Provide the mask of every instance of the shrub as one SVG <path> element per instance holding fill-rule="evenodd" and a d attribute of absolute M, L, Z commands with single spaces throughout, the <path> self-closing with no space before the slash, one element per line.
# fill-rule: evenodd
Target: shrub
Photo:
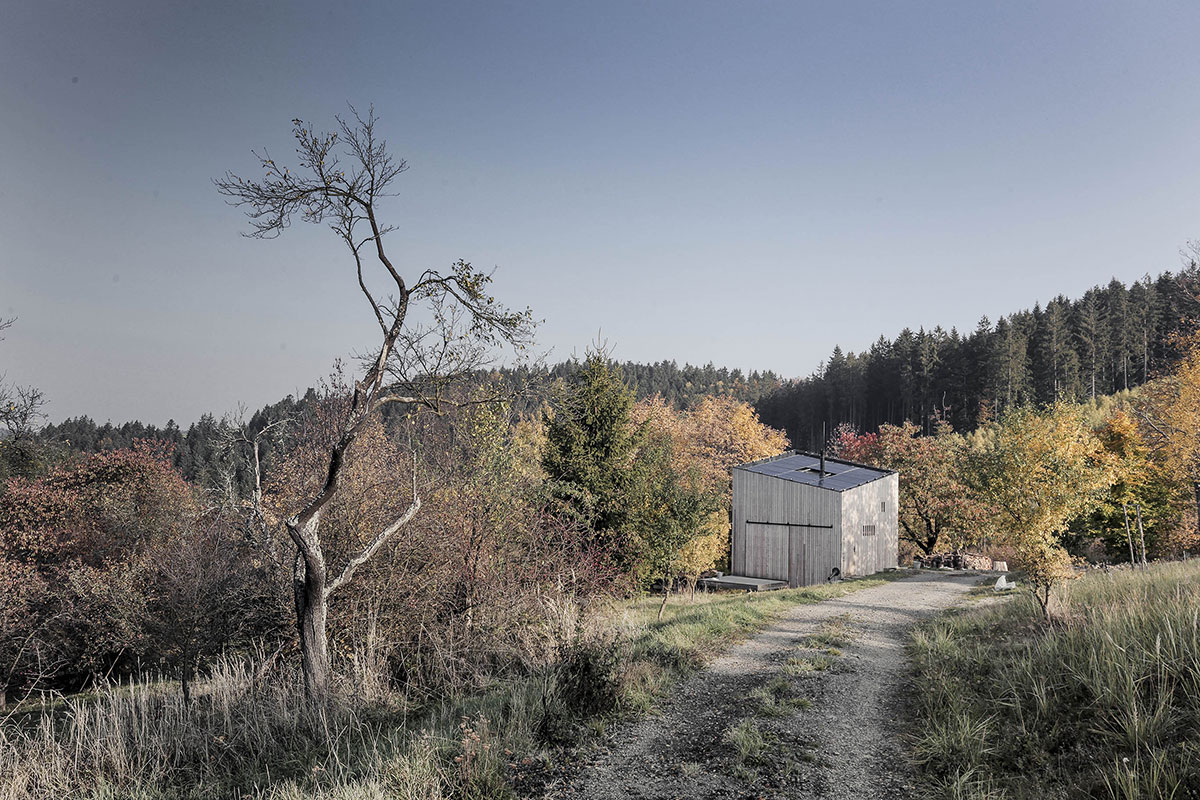
<path fill-rule="evenodd" d="M 624 668 L 628 657 L 627 646 L 613 634 L 580 634 L 561 648 L 559 657 L 549 673 L 539 736 L 545 742 L 556 743 L 568 740 L 574 722 L 602 715 L 616 710 L 621 700 Z"/>

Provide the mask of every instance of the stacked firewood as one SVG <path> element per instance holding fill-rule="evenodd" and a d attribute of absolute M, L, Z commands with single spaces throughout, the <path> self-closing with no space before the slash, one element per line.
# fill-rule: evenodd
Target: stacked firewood
<path fill-rule="evenodd" d="M 993 569 L 993 561 L 990 557 L 983 555 L 956 551 L 956 552 L 918 556 L 914 558 L 914 566 L 927 568 L 938 569 L 945 567 L 956 569 L 981 570 L 988 571 Z"/>

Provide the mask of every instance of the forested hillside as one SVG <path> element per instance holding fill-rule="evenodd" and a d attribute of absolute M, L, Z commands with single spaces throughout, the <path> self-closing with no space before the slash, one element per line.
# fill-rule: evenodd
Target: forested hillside
<path fill-rule="evenodd" d="M 970 334 L 941 328 L 904 330 L 891 341 L 882 336 L 866 351 L 857 354 L 836 348 L 830 357 L 812 376 L 792 381 L 756 403 L 763 422 L 786 431 L 795 447 L 819 448 L 823 422 L 830 432 L 842 422 L 869 431 L 884 423 L 918 422 L 928 433 L 934 420 L 941 416 L 959 430 L 974 428 L 983 416 L 1031 402 L 1078 401 L 1136 387 L 1170 366 L 1176 358 L 1176 335 L 1189 329 L 1200 314 L 1200 267 L 1194 259 L 1177 273 L 1164 272 L 1155 279 L 1146 277 L 1127 286 L 1114 278 L 1107 286 L 1097 286 L 1075 301 L 1059 295 L 1047 304 L 999 318 L 994 324 L 985 317 Z"/>
<path fill-rule="evenodd" d="M 228 473 L 245 488 L 250 478 L 239 461 L 227 457 L 234 426 L 210 413 L 183 430 L 172 419 L 162 428 L 137 421 L 99 424 L 86 415 L 46 426 L 42 432 L 43 442 L 80 452 L 93 453 L 128 448 L 141 439 L 170 444 L 174 467 L 189 481 L 203 487 L 217 485 Z M 713 366 L 678 365 L 672 360 L 650 364 L 627 362 L 617 365 L 625 383 L 638 400 L 659 396 L 679 410 L 691 408 L 702 398 L 719 396 L 752 404 L 782 386 L 780 378 L 773 372 L 750 372 Z M 557 380 L 572 380 L 582 367 L 579 361 L 567 361 L 531 373 L 501 369 L 498 374 L 511 383 L 528 383 L 535 387 L 519 409 L 526 415 L 535 412 L 544 400 L 547 388 Z M 316 402 L 316 390 L 310 389 L 299 399 L 289 396 L 252 414 L 238 430 L 257 435 L 272 421 L 299 418 Z M 264 459 L 270 459 L 275 443 L 274 438 L 261 441 Z M 403 409 L 394 407 L 384 417 L 397 418 L 403 415 Z"/>
<path fill-rule="evenodd" d="M 651 364 L 625 362 L 618 365 L 626 384 L 639 400 L 660 396 L 668 403 L 680 409 L 689 409 L 705 396 L 727 397 L 739 401 L 753 403 L 781 387 L 781 378 L 772 371 L 744 373 L 740 370 L 714 366 L 711 362 L 703 366 L 685 364 L 681 367 L 674 361 L 665 360 Z M 548 371 L 548 378 L 571 378 L 580 368 L 580 361 L 567 361 L 556 365 Z"/>

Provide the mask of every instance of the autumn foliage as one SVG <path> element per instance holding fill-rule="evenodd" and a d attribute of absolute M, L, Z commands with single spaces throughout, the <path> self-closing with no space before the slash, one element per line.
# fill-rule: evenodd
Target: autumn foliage
<path fill-rule="evenodd" d="M 129 667 L 141 651 L 147 582 L 152 566 L 148 555 L 178 536 L 200 512 L 193 492 L 168 463 L 169 454 L 147 445 L 135 448 L 80 457 L 37 479 L 10 478 L 0 504 L 0 604 L 0 612 L 6 623 L 0 631 L 0 688 L 14 688 L 47 680 L 82 683 L 94 675 Z"/>
<path fill-rule="evenodd" d="M 787 439 L 781 432 L 763 425 L 750 405 L 727 397 L 707 397 L 685 411 L 676 410 L 657 396 L 637 403 L 632 417 L 659 438 L 666 448 L 671 473 L 688 477 L 694 482 L 696 490 L 712 500 L 699 511 L 690 528 L 673 547 L 669 571 L 685 578 L 693 585 L 702 573 L 726 561 L 729 547 L 730 471 L 736 465 L 779 454 L 787 448 Z"/>
<path fill-rule="evenodd" d="M 964 482 L 963 456 L 964 442 L 943 424 L 935 435 L 924 436 L 915 424 L 907 422 L 901 425 L 883 424 L 877 433 L 859 433 L 843 425 L 835 433 L 831 448 L 837 457 L 894 470 L 900 473 L 899 523 L 901 539 L 915 546 L 926 555 L 980 540 L 987 517 L 987 506 Z"/>

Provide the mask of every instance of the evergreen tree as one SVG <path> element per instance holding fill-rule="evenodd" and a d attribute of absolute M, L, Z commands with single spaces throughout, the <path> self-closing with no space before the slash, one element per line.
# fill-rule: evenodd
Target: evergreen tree
<path fill-rule="evenodd" d="M 1129 292 L 1130 341 L 1137 383 L 1141 384 L 1150 380 L 1150 347 L 1157 303 L 1152 282 L 1148 275 L 1134 283 Z"/>
<path fill-rule="evenodd" d="M 1097 396 L 1097 380 L 1101 367 L 1100 352 L 1107 338 L 1102 302 L 1098 290 L 1093 289 L 1088 291 L 1075 307 L 1074 324 L 1080 362 L 1083 366 L 1084 382 L 1087 396 L 1093 399 Z"/>
<path fill-rule="evenodd" d="M 589 533 L 591 539 L 618 565 L 626 567 L 631 556 L 623 546 L 627 543 L 630 492 L 633 485 L 632 469 L 640 435 L 632 420 L 633 394 L 625 385 L 619 372 L 600 352 L 588 353 L 578 372 L 563 386 L 563 395 L 547 426 L 547 445 L 542 465 L 552 482 L 551 494 L 560 507 Z"/>
<path fill-rule="evenodd" d="M 1107 389 L 1108 393 L 1130 388 L 1129 376 L 1131 325 L 1127 291 L 1123 284 L 1114 278 L 1105 290 L 1105 312 L 1108 322 L 1108 347 L 1111 381 Z"/>

